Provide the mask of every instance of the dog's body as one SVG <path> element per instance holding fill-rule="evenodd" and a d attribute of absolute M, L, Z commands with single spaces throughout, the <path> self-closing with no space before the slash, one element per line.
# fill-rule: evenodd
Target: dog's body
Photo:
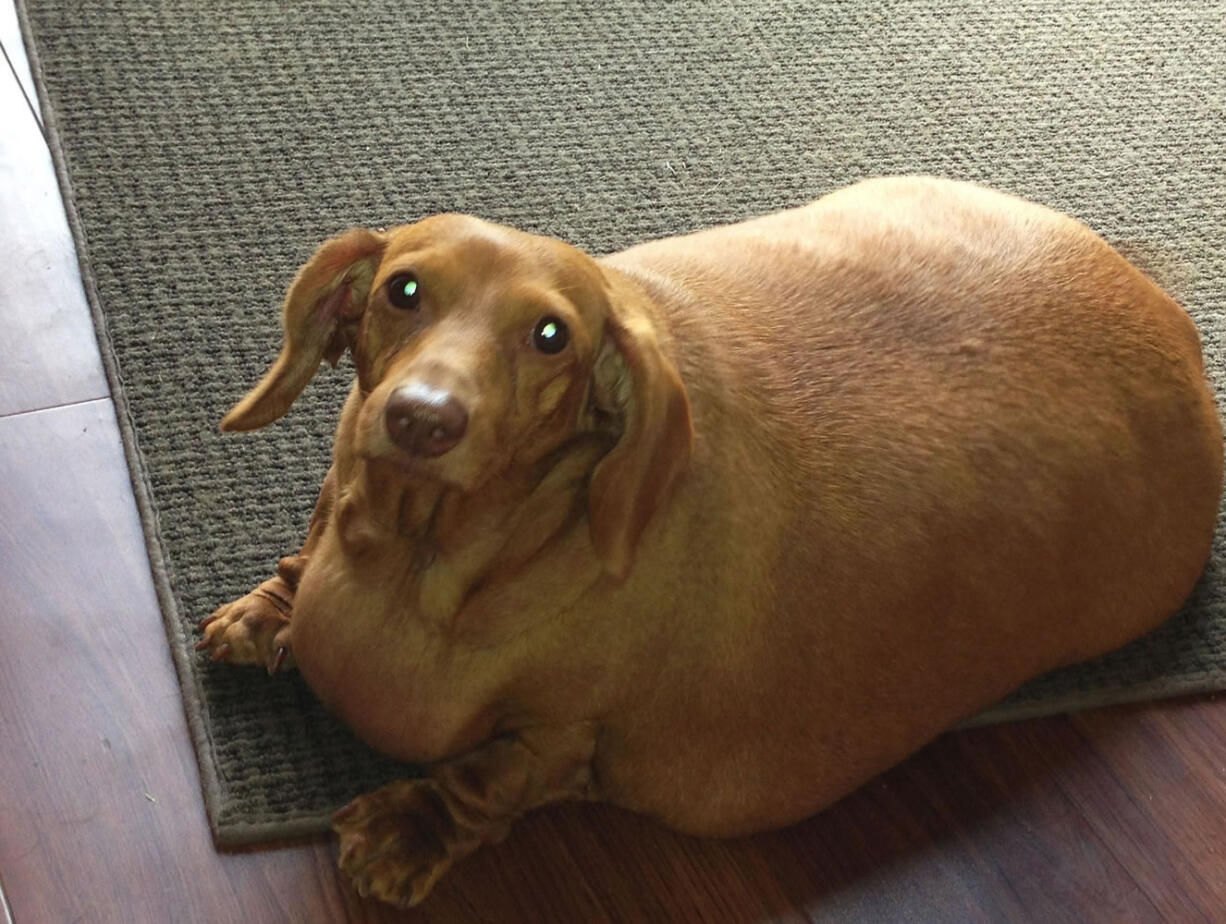
<path fill-rule="evenodd" d="M 1209 553 L 1222 482 L 1222 429 L 1202 369 L 1198 334 L 1184 310 L 1083 225 L 1044 208 L 964 183 L 902 177 L 865 182 L 790 212 L 645 245 L 595 261 L 559 243 L 449 215 L 384 235 L 353 231 L 305 267 L 286 301 L 287 348 L 273 373 L 226 418 L 231 428 L 257 427 L 283 412 L 321 358 L 352 346 L 360 373 L 337 432 L 334 463 L 302 555 L 283 561 L 280 576 L 213 616 L 202 646 L 234 661 L 268 661 L 288 647 L 312 688 L 363 738 L 397 757 L 431 764 L 427 781 L 389 786 L 338 815 L 343 864 L 365 888 L 391 901 L 417 901 L 454 857 L 503 834 L 514 815 L 557 798 L 599 798 L 651 814 L 688 833 L 726 835 L 782 825 L 813 813 L 1039 672 L 1116 648 L 1166 619 L 1189 593 Z M 423 383 L 464 408 L 464 423 L 433 425 L 428 438 L 396 435 L 417 423 L 388 409 L 407 382 Z M 572 330 L 568 357 L 519 354 L 512 333 L 545 306 Z M 411 269 L 439 299 L 407 334 L 379 294 Z"/>

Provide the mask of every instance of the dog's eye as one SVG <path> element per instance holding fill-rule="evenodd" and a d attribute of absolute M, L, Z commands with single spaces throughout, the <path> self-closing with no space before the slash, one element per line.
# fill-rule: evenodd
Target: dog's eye
<path fill-rule="evenodd" d="M 565 322 L 553 316 L 546 316 L 536 323 L 533 333 L 533 343 L 537 350 L 543 353 L 552 355 L 561 352 L 566 346 L 569 341 L 569 332 Z"/>
<path fill-rule="evenodd" d="M 392 277 L 387 284 L 387 292 L 390 303 L 396 308 L 406 310 L 414 310 L 419 307 L 420 297 L 420 287 L 418 281 L 412 273 L 401 273 Z"/>

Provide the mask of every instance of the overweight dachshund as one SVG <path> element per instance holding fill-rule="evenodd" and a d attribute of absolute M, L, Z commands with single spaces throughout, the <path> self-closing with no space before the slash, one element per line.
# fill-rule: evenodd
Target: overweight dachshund
<path fill-rule="evenodd" d="M 418 903 L 454 860 L 505 835 L 516 816 L 557 799 L 609 800 L 692 834 L 725 836 L 785 825 L 816 812 L 1038 673 L 1111 650 L 1157 626 L 1185 600 L 1208 558 L 1223 478 L 1223 437 L 1192 320 L 1172 299 L 1083 224 L 1039 206 L 973 185 L 925 177 L 868 180 L 791 211 L 635 247 L 597 260 L 565 243 L 453 214 L 386 231 L 352 230 L 326 242 L 296 276 L 284 305 L 285 347 L 267 375 L 223 420 L 223 430 L 254 430 L 282 416 L 322 363 L 351 352 L 357 375 L 337 428 L 334 456 L 302 551 L 281 561 L 276 576 L 206 620 L 201 647 L 227 662 L 297 667 L 324 702 L 370 745 L 427 771 L 359 798 L 335 816 L 343 866 L 363 893 L 403 905 Z"/>

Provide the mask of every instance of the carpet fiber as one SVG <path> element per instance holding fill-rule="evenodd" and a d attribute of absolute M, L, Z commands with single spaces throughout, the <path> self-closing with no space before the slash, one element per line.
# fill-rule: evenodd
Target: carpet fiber
<path fill-rule="evenodd" d="M 1226 20 L 1218 4 L 1140 0 L 1015 0 L 825 3 L 762 0 L 714 3 L 548 0 L 502 3 L 209 0 L 25 0 L 20 9 L 114 390 L 217 840 L 229 844 L 319 830 L 329 809 L 405 769 L 369 753 L 329 719 L 298 679 L 215 667 L 191 651 L 196 621 L 269 574 L 279 556 L 298 547 L 329 457 L 331 433 L 349 373 L 324 371 L 283 421 L 253 436 L 221 437 L 216 421 L 266 367 L 279 345 L 277 311 L 284 286 L 320 240 L 353 224 L 388 225 L 454 209 L 561 237 L 595 252 L 795 205 L 869 174 L 923 172 L 976 179 L 1078 215 L 1150 271 L 1188 307 L 1200 326 L 1219 397 L 1226 382 L 1226 188 Z M 1226 685 L 1226 543 L 1220 528 L 1210 569 L 1186 609 L 1156 635 L 1097 663 L 1044 677 L 983 718 L 997 720 Z"/>

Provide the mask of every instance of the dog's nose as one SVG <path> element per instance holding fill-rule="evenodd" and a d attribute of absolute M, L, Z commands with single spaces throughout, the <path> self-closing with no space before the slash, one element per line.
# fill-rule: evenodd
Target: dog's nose
<path fill-rule="evenodd" d="M 396 445 L 412 455 L 430 457 L 442 455 L 457 445 L 465 435 L 469 416 L 462 404 L 450 393 L 421 384 L 410 384 L 398 387 L 389 396 L 385 409 L 385 424 L 391 438 Z"/>

